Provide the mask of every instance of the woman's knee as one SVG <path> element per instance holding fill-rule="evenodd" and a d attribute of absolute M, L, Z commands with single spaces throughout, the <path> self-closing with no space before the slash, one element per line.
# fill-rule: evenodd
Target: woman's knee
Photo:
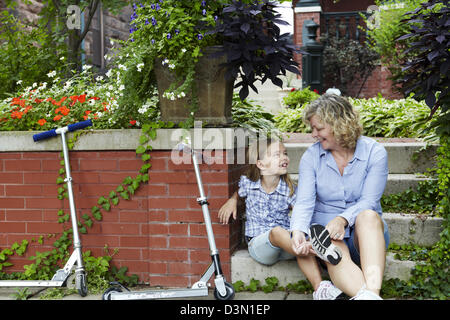
<path fill-rule="evenodd" d="M 358 214 L 355 224 L 356 228 L 367 227 L 372 229 L 373 228 L 381 228 L 382 231 L 384 227 L 382 220 L 380 216 L 376 211 L 370 210 L 365 210 Z"/>

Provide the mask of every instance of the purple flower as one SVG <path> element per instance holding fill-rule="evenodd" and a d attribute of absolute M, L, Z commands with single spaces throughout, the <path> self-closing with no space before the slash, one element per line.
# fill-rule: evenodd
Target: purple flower
<path fill-rule="evenodd" d="M 180 30 L 179 29 L 175 29 L 175 33 L 177 36 L 180 32 Z"/>
<path fill-rule="evenodd" d="M 202 12 L 202 13 L 205 17 L 206 13 L 206 9 L 203 9 Z"/>
<path fill-rule="evenodd" d="M 171 33 L 168 33 L 167 35 L 167 39 L 171 39 L 172 37 Z"/>
<path fill-rule="evenodd" d="M 202 40 L 203 39 L 203 35 L 202 34 L 198 34 L 197 36 L 198 40 Z"/>
<path fill-rule="evenodd" d="M 207 1 L 203 0 L 201 4 L 203 7 L 206 6 L 206 2 Z"/>
<path fill-rule="evenodd" d="M 157 21 L 153 16 L 152 18 L 152 24 L 154 27 L 157 23 Z"/>
<path fill-rule="evenodd" d="M 146 19 L 145 24 L 146 25 L 150 24 L 149 23 L 148 19 Z"/>

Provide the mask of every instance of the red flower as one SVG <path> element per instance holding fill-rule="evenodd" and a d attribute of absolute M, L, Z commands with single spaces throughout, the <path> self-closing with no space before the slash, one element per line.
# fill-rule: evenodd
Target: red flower
<path fill-rule="evenodd" d="M 41 127 L 42 126 L 47 122 L 45 119 L 40 119 L 39 121 L 38 119 L 38 123 Z"/>
<path fill-rule="evenodd" d="M 12 106 L 13 105 L 21 105 L 19 106 L 24 107 L 26 102 L 25 98 L 24 100 L 20 99 L 20 97 L 18 98 L 13 98 L 13 99 L 10 105 Z"/>
<path fill-rule="evenodd" d="M 136 125 L 136 122 L 138 121 L 134 120 L 130 120 L 129 124 L 130 122 L 130 126 L 131 124 L 132 126 Z"/>
<path fill-rule="evenodd" d="M 57 115 L 52 119 L 55 121 L 61 120 L 60 119 L 64 116 L 61 115 Z"/>
<path fill-rule="evenodd" d="M 313 90 L 313 91 L 318 94 L 319 94 L 319 91 L 316 89 Z"/>
<path fill-rule="evenodd" d="M 293 92 L 297 89 L 293 88 L 289 91 Z"/>
<path fill-rule="evenodd" d="M 23 115 L 23 112 L 17 111 L 13 111 L 11 114 L 11 118 L 14 119 L 21 119 Z"/>

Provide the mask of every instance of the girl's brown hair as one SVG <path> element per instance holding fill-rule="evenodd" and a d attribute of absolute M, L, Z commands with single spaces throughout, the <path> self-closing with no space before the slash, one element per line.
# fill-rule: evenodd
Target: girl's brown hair
<path fill-rule="evenodd" d="M 247 162 L 249 166 L 245 174 L 251 181 L 255 182 L 261 179 L 260 169 L 256 165 L 257 160 L 261 160 L 267 155 L 267 151 L 270 145 L 274 143 L 283 143 L 279 140 L 274 138 L 269 138 L 265 139 L 258 139 L 253 141 L 249 146 L 247 153 Z M 285 181 L 289 188 L 291 197 L 295 191 L 295 186 L 294 182 L 290 178 L 288 173 L 281 175 L 281 179 Z"/>

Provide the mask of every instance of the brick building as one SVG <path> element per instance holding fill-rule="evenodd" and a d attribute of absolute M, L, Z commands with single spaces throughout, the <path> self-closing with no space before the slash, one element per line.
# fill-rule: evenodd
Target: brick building
<path fill-rule="evenodd" d="M 319 25 L 317 32 L 318 37 L 326 34 L 333 35 L 336 33 L 336 25 L 340 25 L 339 36 L 348 36 L 352 39 L 356 39 L 363 43 L 365 39 L 365 35 L 363 31 L 359 30 L 356 26 L 365 26 L 364 20 L 359 17 L 359 12 L 367 12 L 369 6 L 374 5 L 375 0 L 365 0 L 357 1 L 341 0 L 336 3 L 332 0 L 293 0 L 292 4 L 294 12 L 294 43 L 301 47 L 303 44 L 302 34 L 303 25 L 306 20 L 312 20 Z M 366 81 L 359 96 L 364 98 L 373 97 L 380 93 L 387 98 L 399 98 L 402 96 L 392 89 L 393 83 L 387 78 L 391 75 L 388 69 L 380 64 Z M 350 96 L 356 96 L 359 89 L 359 85 L 355 85 L 350 92 Z M 301 67 L 301 54 L 298 54 L 294 57 Z M 324 90 L 331 86 L 331 84 L 325 84 Z"/>

